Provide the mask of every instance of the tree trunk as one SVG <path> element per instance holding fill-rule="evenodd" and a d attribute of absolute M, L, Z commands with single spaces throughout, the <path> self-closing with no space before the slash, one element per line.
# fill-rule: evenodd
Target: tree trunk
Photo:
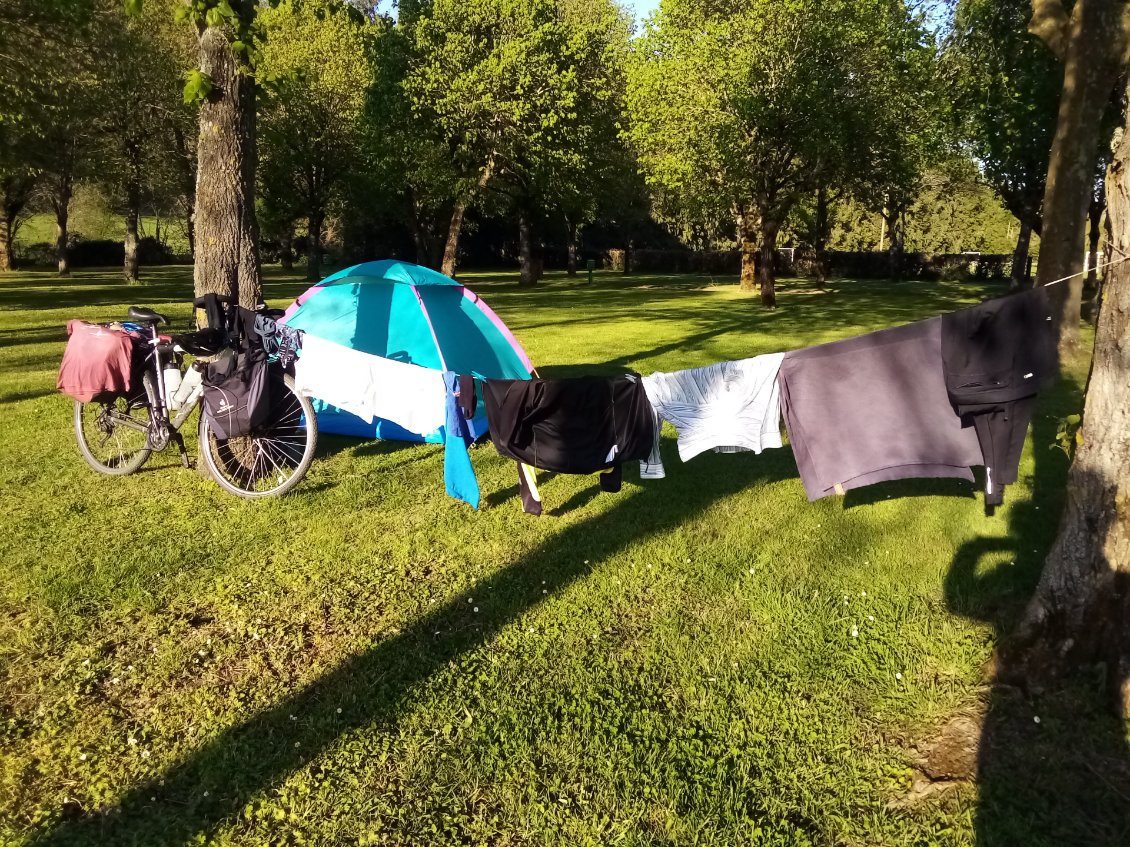
<path fill-rule="evenodd" d="M 629 239 L 624 254 L 624 262 L 622 272 L 625 275 L 629 275 L 631 272 L 633 260 L 634 246 L 634 239 Z"/>
<path fill-rule="evenodd" d="M 212 79 L 213 88 L 200 109 L 196 195 L 196 233 L 195 292 L 197 296 L 210 292 L 237 297 L 242 306 L 253 307 L 259 303 L 262 295 L 258 224 L 255 210 L 256 130 L 255 83 L 252 77 L 239 73 L 239 64 L 224 28 L 206 27 L 199 33 L 199 68 Z"/>
<path fill-rule="evenodd" d="M 902 214 L 900 209 L 896 207 L 888 207 L 884 214 L 886 232 L 889 238 L 888 257 L 889 277 L 894 280 L 899 280 L 902 276 L 902 258 L 904 250 L 904 228 L 902 224 Z"/>
<path fill-rule="evenodd" d="M 741 262 L 740 279 L 739 286 L 740 290 L 750 292 L 755 291 L 757 284 L 757 229 L 755 216 L 750 213 L 737 212 L 736 217 L 737 239 Z"/>
<path fill-rule="evenodd" d="M 1011 275 L 1011 289 L 1019 289 L 1028 286 L 1027 270 L 1032 230 L 1030 225 L 1021 220 L 1016 246 L 1013 253 Z"/>
<path fill-rule="evenodd" d="M 0 271 L 10 271 L 15 267 L 14 240 L 20 222 L 19 217 L 29 201 L 36 182 L 29 172 L 12 174 L 0 181 Z"/>
<path fill-rule="evenodd" d="M 1121 17 L 1126 4 L 1117 0 L 1077 0 L 1066 28 L 1061 30 L 1063 41 L 1064 80 L 1043 203 L 1043 230 L 1036 284 L 1042 285 L 1064 279 L 1052 291 L 1061 352 L 1068 355 L 1078 346 L 1083 284 L 1082 277 L 1087 209 L 1092 197 L 1095 164 L 1102 131 L 1102 117 L 1118 74 L 1121 57 Z"/>
<path fill-rule="evenodd" d="M 494 169 L 494 159 L 492 155 L 482 170 L 477 183 L 475 192 L 460 196 L 456 201 L 453 209 L 442 261 L 441 272 L 450 277 L 454 277 L 458 254 L 458 248 L 464 216 L 467 208 L 474 195 L 486 187 L 493 175 Z"/>
<path fill-rule="evenodd" d="M 294 258 L 293 231 L 292 227 L 288 226 L 283 230 L 280 240 L 280 265 L 283 270 L 289 271 L 293 270 L 294 264 Z"/>
<path fill-rule="evenodd" d="M 816 281 L 819 289 L 824 290 L 826 282 L 826 247 L 828 235 L 829 215 L 829 202 L 826 189 L 822 184 L 817 191 L 815 218 L 815 245 Z"/>
<path fill-rule="evenodd" d="M 1017 666 L 1029 682 L 1039 685 L 1040 679 L 1085 663 L 1103 662 L 1124 717 L 1130 716 L 1130 456 L 1130 346 L 1130 262 L 1112 267 L 1101 308 L 1092 367 L 1084 409 L 1082 439 L 1069 474 L 1065 511 L 1056 540 L 1020 632 Z M 1130 253 L 1130 109 L 1126 129 L 1108 173 L 1107 190 L 1115 252 L 1120 256 Z"/>
<path fill-rule="evenodd" d="M 576 278 L 578 269 L 578 233 L 579 227 L 567 218 L 566 222 L 567 230 L 567 276 Z"/>
<path fill-rule="evenodd" d="M 322 240 L 323 218 L 321 214 L 313 214 L 308 218 L 307 235 L 307 271 L 306 275 L 308 281 L 318 281 L 321 277 L 320 273 L 322 254 Z"/>
<path fill-rule="evenodd" d="M 763 220 L 761 227 L 761 241 L 759 279 L 762 305 L 768 308 L 776 308 L 774 261 L 776 240 L 779 228 L 779 223 L 771 220 Z"/>
<path fill-rule="evenodd" d="M 134 284 L 139 283 L 139 257 L 138 253 L 140 205 L 140 190 L 136 183 L 131 182 L 127 189 L 127 202 L 125 228 L 123 274 L 127 283 Z"/>
<path fill-rule="evenodd" d="M 0 272 L 10 271 L 14 268 L 13 255 L 13 217 L 8 211 L 4 204 L 0 204 Z"/>
<path fill-rule="evenodd" d="M 69 236 L 69 206 L 73 191 L 73 180 L 69 171 L 59 175 L 51 201 L 55 213 L 56 223 L 55 251 L 59 276 L 69 276 L 68 244 Z"/>
<path fill-rule="evenodd" d="M 171 123 L 171 130 L 178 161 L 184 203 L 185 225 L 185 230 L 191 256 L 195 257 L 195 197 L 196 169 L 194 165 L 194 158 L 189 148 L 184 132 L 174 119 Z"/>
<path fill-rule="evenodd" d="M 536 285 L 538 280 L 533 253 L 533 239 L 531 222 L 529 213 L 523 208 L 519 210 L 518 218 L 519 238 L 520 286 L 529 287 Z"/>

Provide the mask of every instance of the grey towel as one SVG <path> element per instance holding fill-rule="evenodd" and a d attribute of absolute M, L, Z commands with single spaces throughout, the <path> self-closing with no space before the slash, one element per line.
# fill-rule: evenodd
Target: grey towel
<path fill-rule="evenodd" d="M 982 453 L 973 427 L 964 427 L 947 394 L 941 356 L 942 318 L 936 318 L 789 353 L 783 359 L 779 375 L 782 411 L 801 477 L 810 500 L 879 482 L 907 478 L 938 477 L 972 480 L 971 466 L 982 464 Z"/>

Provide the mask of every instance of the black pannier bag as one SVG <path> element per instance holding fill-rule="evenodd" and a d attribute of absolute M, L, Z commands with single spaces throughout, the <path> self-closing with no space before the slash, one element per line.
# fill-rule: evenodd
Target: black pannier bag
<path fill-rule="evenodd" d="M 206 366 L 203 372 L 203 404 L 202 411 L 212 431 L 220 440 L 248 436 L 269 418 L 270 400 L 268 365 L 264 357 L 245 353 L 238 353 Z"/>

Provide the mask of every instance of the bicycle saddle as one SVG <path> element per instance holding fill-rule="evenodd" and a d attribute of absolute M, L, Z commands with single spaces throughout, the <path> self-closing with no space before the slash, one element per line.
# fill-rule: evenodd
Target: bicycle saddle
<path fill-rule="evenodd" d="M 131 306 L 128 310 L 128 317 L 133 320 L 143 323 L 153 323 L 161 325 L 169 323 L 167 317 L 151 309 L 143 307 Z"/>

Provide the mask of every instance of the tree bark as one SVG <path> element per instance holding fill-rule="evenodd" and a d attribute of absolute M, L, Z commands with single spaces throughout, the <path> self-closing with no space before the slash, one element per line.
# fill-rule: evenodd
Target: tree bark
<path fill-rule="evenodd" d="M 769 220 L 763 220 L 761 226 L 761 239 L 759 280 L 762 305 L 768 308 L 776 308 L 774 261 L 776 240 L 780 225 L 777 221 Z"/>
<path fill-rule="evenodd" d="M 320 212 L 312 215 L 308 218 L 307 235 L 307 270 L 306 275 L 308 281 L 318 281 L 321 277 L 320 273 L 322 254 L 322 232 L 324 220 Z"/>
<path fill-rule="evenodd" d="M 134 284 L 140 281 L 138 248 L 139 236 L 138 228 L 140 213 L 140 190 L 136 183 L 131 180 L 127 188 L 127 203 L 125 224 L 124 255 L 123 274 L 127 283 Z"/>
<path fill-rule="evenodd" d="M 1028 286 L 1027 270 L 1032 230 L 1031 226 L 1021 220 L 1016 246 L 1013 253 L 1011 275 L 1011 289 L 1019 289 Z"/>
<path fill-rule="evenodd" d="M 454 276 L 458 255 L 458 247 L 461 234 L 462 224 L 467 207 L 475 195 L 486 187 L 493 175 L 494 169 L 494 160 L 493 155 L 481 171 L 474 192 L 460 196 L 455 203 L 452 214 L 441 267 L 441 273 L 450 277 Z"/>
<path fill-rule="evenodd" d="M 1106 207 L 1105 200 L 1098 198 L 1093 198 L 1088 211 L 1089 227 L 1089 243 L 1087 257 L 1088 274 L 1086 285 L 1092 289 L 1096 286 L 1098 278 L 1097 267 L 1099 263 L 1099 245 L 1101 238 L 1102 217 Z"/>
<path fill-rule="evenodd" d="M 575 223 L 570 220 L 566 219 L 567 235 L 567 276 L 576 278 L 578 269 L 578 232 L 579 228 Z"/>
<path fill-rule="evenodd" d="M 522 208 L 518 214 L 520 275 L 519 285 L 525 287 L 533 287 L 538 281 L 538 275 L 533 254 L 533 236 L 530 215 L 526 209 Z"/>
<path fill-rule="evenodd" d="M 172 124 L 172 133 L 178 161 L 184 198 L 185 230 L 191 256 L 195 258 L 195 204 L 196 182 L 197 176 L 194 157 L 188 147 L 188 143 L 180 126 L 173 119 Z"/>
<path fill-rule="evenodd" d="M 1063 279 L 1052 291 L 1061 353 L 1068 355 L 1078 347 L 1083 281 L 1082 277 L 1087 209 L 1092 197 L 1095 164 L 1102 130 L 1102 117 L 1119 72 L 1123 50 L 1122 25 L 1125 3 L 1115 0 L 1077 0 L 1068 19 L 1062 13 L 1063 5 L 1042 0 L 1033 0 L 1034 15 L 1031 27 L 1054 50 L 1061 50 L 1064 61 L 1064 80 L 1043 203 L 1043 230 L 1036 284 L 1041 285 Z"/>
<path fill-rule="evenodd" d="M 826 189 L 822 184 L 817 190 L 815 217 L 815 245 L 816 281 L 819 289 L 824 290 L 826 282 L 826 247 L 828 235 L 829 217 L 829 201 Z"/>
<path fill-rule="evenodd" d="M 198 297 L 208 292 L 237 297 L 242 306 L 253 307 L 259 303 L 262 295 L 258 224 L 255 209 L 256 130 L 255 81 L 241 72 L 226 31 L 217 27 L 205 27 L 199 35 L 200 69 L 212 79 L 213 88 L 200 109 L 196 195 L 196 237 L 195 292 Z"/>
<path fill-rule="evenodd" d="M 294 264 L 293 230 L 291 226 L 286 226 L 280 237 L 280 265 L 282 269 L 288 271 L 293 270 Z"/>
<path fill-rule="evenodd" d="M 19 224 L 19 217 L 30 199 L 36 180 L 29 172 L 12 174 L 0 181 L 0 271 L 10 271 L 15 267 L 14 240 Z"/>
<path fill-rule="evenodd" d="M 1130 469 L 1130 344 L 1130 262 L 1112 267 L 1099 318 L 1093 364 L 1084 408 L 1082 438 L 1069 474 L 1065 509 L 1058 535 L 1021 628 L 1013 664 L 1029 682 L 1038 686 L 1042 680 L 1073 667 L 1098 661 L 1105 664 L 1109 682 L 1124 716 L 1130 716 Z M 1130 253 L 1130 111 L 1126 129 L 1108 173 L 1107 190 L 1115 252 L 1119 257 Z"/>
<path fill-rule="evenodd" d="M 13 218 L 3 204 L 0 204 L 0 272 L 10 271 L 14 268 L 13 253 Z"/>
<path fill-rule="evenodd" d="M 58 276 L 69 276 L 68 244 L 69 238 L 69 206 L 73 191 L 73 179 L 69 170 L 59 175 L 51 200 L 56 219 L 55 250 Z"/>
<path fill-rule="evenodd" d="M 904 251 L 905 237 L 901 207 L 892 203 L 883 211 L 883 217 L 886 233 L 889 238 L 888 256 L 889 274 L 890 278 L 895 280 L 902 279 L 902 258 Z"/>
<path fill-rule="evenodd" d="M 756 290 L 757 284 L 757 221 L 755 216 L 747 212 L 737 212 L 736 217 L 737 239 L 741 262 L 740 279 L 739 286 L 740 290 L 750 292 Z"/>

